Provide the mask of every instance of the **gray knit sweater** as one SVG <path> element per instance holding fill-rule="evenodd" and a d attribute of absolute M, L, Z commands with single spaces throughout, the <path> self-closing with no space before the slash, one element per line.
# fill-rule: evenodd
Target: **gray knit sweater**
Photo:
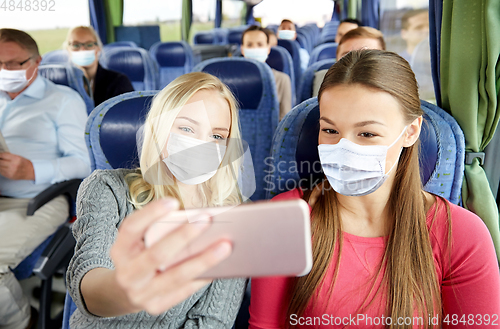
<path fill-rule="evenodd" d="M 73 234 L 76 240 L 75 253 L 70 263 L 67 274 L 67 287 L 72 298 L 78 307 L 71 317 L 69 326 L 76 329 L 88 328 L 231 328 L 234 322 L 243 297 L 245 286 L 245 279 L 225 279 L 215 280 L 191 296 L 186 300 L 158 316 L 152 316 L 145 312 L 141 312 L 118 317 L 106 318 L 98 317 L 88 312 L 86 308 L 80 292 L 80 284 L 85 274 L 92 269 L 99 267 L 113 269 L 114 267 L 109 255 L 109 251 L 116 237 L 119 225 L 123 219 L 134 211 L 133 205 L 129 201 L 129 190 L 124 178 L 131 170 L 117 169 L 119 170 L 96 170 L 80 186 L 77 201 L 77 220 L 73 226 Z"/>

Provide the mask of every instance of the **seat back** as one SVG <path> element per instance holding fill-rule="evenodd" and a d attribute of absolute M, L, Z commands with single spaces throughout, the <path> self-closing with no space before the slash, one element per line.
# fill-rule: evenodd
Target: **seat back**
<path fill-rule="evenodd" d="M 271 51 L 266 61 L 267 64 L 272 68 L 278 71 L 282 72 L 286 74 L 290 77 L 292 90 L 292 107 L 295 106 L 296 102 L 295 74 L 294 72 L 293 61 L 290 55 L 287 50 L 279 46 L 271 47 Z"/>
<path fill-rule="evenodd" d="M 135 42 L 131 41 L 115 41 L 117 42 L 110 43 L 103 46 L 104 51 L 105 50 L 118 47 L 123 47 L 138 48 L 138 46 Z"/>
<path fill-rule="evenodd" d="M 217 44 L 217 38 L 214 32 L 212 31 L 200 31 L 202 32 L 197 32 L 194 36 L 193 41 L 195 45 L 202 44 Z"/>
<path fill-rule="evenodd" d="M 231 31 L 230 29 L 227 35 L 227 43 L 230 44 L 234 44 L 241 45 L 241 40 L 243 32 L 243 30 L 233 29 Z"/>
<path fill-rule="evenodd" d="M 156 63 L 159 68 L 160 78 L 160 82 L 159 89 L 163 89 L 167 85 L 176 78 L 192 71 L 194 59 L 191 47 L 186 42 L 181 41 L 182 42 L 160 42 L 153 45 L 149 51 L 151 57 Z"/>
<path fill-rule="evenodd" d="M 218 58 L 205 61 L 196 66 L 192 71 L 202 71 L 216 76 L 230 88 L 240 105 L 239 115 L 242 132 L 242 137 L 249 145 L 255 170 L 256 190 L 251 199 L 254 200 L 265 199 L 265 184 L 264 179 L 266 166 L 265 159 L 270 155 L 271 141 L 279 119 L 279 107 L 277 93 L 272 72 L 268 65 L 254 60 L 242 58 Z"/>
<path fill-rule="evenodd" d="M 159 91 L 134 91 L 114 97 L 104 102 L 95 108 L 88 117 L 85 133 L 85 140 L 89 151 L 92 170 L 99 169 L 134 168 L 139 167 L 136 137 L 137 130 L 143 124 L 153 98 Z"/>
<path fill-rule="evenodd" d="M 135 90 L 156 90 L 158 83 L 158 70 L 154 61 L 152 60 L 147 51 L 141 48 L 121 47 L 116 47 L 106 50 L 101 58 L 101 64 L 104 68 L 124 73 L 130 80 Z"/>
<path fill-rule="evenodd" d="M 317 152 L 319 127 L 319 109 L 317 98 L 311 98 L 295 107 L 280 123 L 273 138 L 272 152 L 268 177 L 265 178 L 269 184 L 267 190 L 267 198 L 297 187 L 310 188 L 325 178 Z M 422 183 L 426 191 L 443 197 L 456 204 L 459 202 L 464 166 L 465 143 L 463 133 L 454 118 L 441 109 L 422 100 L 422 108 L 425 112 L 420 139 L 420 163 Z"/>
<path fill-rule="evenodd" d="M 312 97 L 313 97 L 313 85 L 315 77 L 315 74 L 319 71 L 323 70 L 328 69 L 335 63 L 335 59 L 327 59 L 320 61 L 316 62 L 309 66 L 303 74 L 299 89 L 297 93 L 298 97 L 298 103 L 302 102 Z"/>
<path fill-rule="evenodd" d="M 329 40 L 333 38 L 334 41 L 337 31 L 338 27 L 341 23 L 337 21 L 330 21 L 325 24 L 323 28 L 319 37 L 318 43 L 322 43 L 327 42 L 324 40 Z"/>
<path fill-rule="evenodd" d="M 94 102 L 91 96 L 88 95 L 85 86 L 87 87 L 87 90 L 91 90 L 89 82 L 82 71 L 78 68 L 69 64 L 59 63 L 61 64 L 47 64 L 39 66 L 39 74 L 57 84 L 64 85 L 76 90 L 80 94 L 84 101 L 87 109 L 87 113 L 90 113 L 94 107 Z"/>
<path fill-rule="evenodd" d="M 280 46 L 286 49 L 292 57 L 295 77 L 295 84 L 296 90 L 297 90 L 299 86 L 299 82 L 301 81 L 302 74 L 300 54 L 299 49 L 300 47 L 298 43 L 294 40 L 288 40 L 278 39 L 278 46 Z"/>
<path fill-rule="evenodd" d="M 321 44 L 314 48 L 314 49 L 311 54 L 310 58 L 309 65 L 310 66 L 316 62 L 323 60 L 330 59 L 335 59 L 336 57 L 337 46 L 339 45 L 333 42 L 331 43 L 327 43 Z"/>
<path fill-rule="evenodd" d="M 54 50 L 43 55 L 42 59 L 41 64 L 54 64 L 69 63 L 69 60 L 70 61 L 68 52 L 65 50 Z"/>

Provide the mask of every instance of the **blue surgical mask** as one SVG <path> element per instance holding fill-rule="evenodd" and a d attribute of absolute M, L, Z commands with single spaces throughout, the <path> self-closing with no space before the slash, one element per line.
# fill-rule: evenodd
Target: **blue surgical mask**
<path fill-rule="evenodd" d="M 95 60 L 96 59 L 95 50 L 84 50 L 80 51 L 71 51 L 71 58 L 74 64 L 78 65 L 83 67 L 91 65 Z"/>
<path fill-rule="evenodd" d="M 278 38 L 281 39 L 288 40 L 292 40 L 295 38 L 296 32 L 291 30 L 279 30 L 278 33 Z"/>
<path fill-rule="evenodd" d="M 254 59 L 261 62 L 265 62 L 266 61 L 268 57 L 268 53 L 269 49 L 267 48 L 243 48 L 244 50 L 244 57 L 247 58 Z"/>

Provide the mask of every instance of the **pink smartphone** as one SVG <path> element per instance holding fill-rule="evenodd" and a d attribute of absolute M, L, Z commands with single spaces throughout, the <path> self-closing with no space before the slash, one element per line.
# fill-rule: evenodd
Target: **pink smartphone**
<path fill-rule="evenodd" d="M 209 229 L 187 247 L 176 259 L 163 267 L 167 268 L 204 250 L 209 246 L 220 240 L 227 240 L 231 242 L 233 247 L 232 254 L 225 260 L 203 274 L 200 278 L 262 277 L 267 276 L 301 276 L 310 272 L 312 265 L 312 258 L 310 224 L 309 208 L 307 203 L 300 199 L 286 201 L 270 202 L 261 202 L 226 208 L 222 207 L 186 210 L 172 213 L 168 217 L 153 224 L 145 234 L 145 243 L 147 247 L 152 245 L 174 229 L 178 227 L 179 221 L 188 222 L 192 225 L 198 225 L 190 220 L 195 213 L 209 213 L 212 217 L 212 224 Z"/>

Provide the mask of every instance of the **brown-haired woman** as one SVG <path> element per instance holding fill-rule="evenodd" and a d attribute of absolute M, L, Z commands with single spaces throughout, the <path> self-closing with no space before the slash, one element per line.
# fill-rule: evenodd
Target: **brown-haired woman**
<path fill-rule="evenodd" d="M 320 119 L 319 156 L 327 179 L 310 191 L 294 190 L 279 195 L 275 199 L 303 198 L 311 205 L 314 263 L 310 274 L 300 278 L 275 277 L 252 280 L 252 297 L 250 309 L 250 328 L 326 327 L 331 328 L 400 328 L 483 327 L 487 324 L 500 323 L 500 276 L 492 240 L 483 222 L 472 213 L 422 189 L 418 159 L 418 140 L 421 129 L 422 115 L 416 81 L 407 62 L 395 53 L 376 50 L 352 51 L 329 69 L 319 92 Z"/>

